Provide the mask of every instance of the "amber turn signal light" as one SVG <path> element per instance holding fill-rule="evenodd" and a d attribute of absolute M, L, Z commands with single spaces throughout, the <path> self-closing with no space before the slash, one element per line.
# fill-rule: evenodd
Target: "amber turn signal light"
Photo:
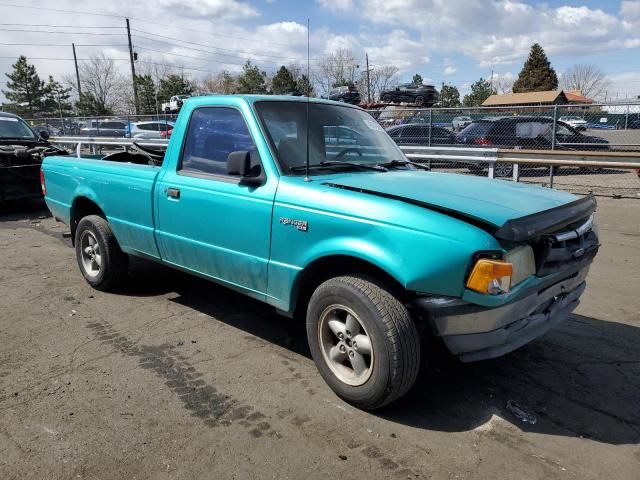
<path fill-rule="evenodd" d="M 479 259 L 475 265 L 467 281 L 466 288 L 482 293 L 495 295 L 508 292 L 511 282 L 511 278 L 513 271 L 513 267 L 511 263 L 496 260 L 486 259 Z"/>

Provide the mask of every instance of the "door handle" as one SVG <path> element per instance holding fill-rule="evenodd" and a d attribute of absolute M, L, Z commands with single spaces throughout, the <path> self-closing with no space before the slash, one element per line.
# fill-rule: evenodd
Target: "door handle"
<path fill-rule="evenodd" d="M 180 197 L 180 190 L 176 188 L 167 188 L 166 187 L 165 192 L 169 198 L 179 199 Z"/>

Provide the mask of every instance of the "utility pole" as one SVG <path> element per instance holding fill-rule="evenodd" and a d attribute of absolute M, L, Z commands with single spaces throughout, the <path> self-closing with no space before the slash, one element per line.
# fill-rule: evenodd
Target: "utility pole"
<path fill-rule="evenodd" d="M 493 69 L 491 70 L 490 85 L 490 90 L 492 93 L 493 95 Z"/>
<path fill-rule="evenodd" d="M 134 102 L 134 110 L 136 115 L 140 114 L 139 113 L 138 95 L 135 69 L 134 60 L 134 56 L 131 38 L 129 18 L 126 18 L 126 27 L 127 31 L 129 52 L 130 56 L 130 60 L 132 75 L 133 84 Z"/>
<path fill-rule="evenodd" d="M 365 54 L 366 58 L 366 63 L 367 81 L 367 85 L 368 101 L 369 105 L 372 101 L 371 98 L 370 79 L 369 62 L 368 57 L 368 53 Z"/>
<path fill-rule="evenodd" d="M 78 66 L 76 54 L 75 45 L 76 44 L 72 43 L 73 54 L 74 60 L 76 77 L 77 81 L 77 87 L 79 98 L 81 98 L 82 93 Z"/>

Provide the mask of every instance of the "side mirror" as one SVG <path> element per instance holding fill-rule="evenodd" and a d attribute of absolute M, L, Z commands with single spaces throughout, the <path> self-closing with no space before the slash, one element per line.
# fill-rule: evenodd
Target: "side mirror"
<path fill-rule="evenodd" d="M 49 132 L 46 130 L 42 130 L 39 132 L 39 136 L 44 140 L 48 140 L 50 136 Z"/>
<path fill-rule="evenodd" d="M 227 160 L 227 173 L 230 175 L 237 175 L 241 177 L 239 184 L 257 187 L 262 185 L 266 182 L 266 177 L 259 161 L 252 163 L 252 157 L 250 151 L 235 151 L 229 153 Z"/>

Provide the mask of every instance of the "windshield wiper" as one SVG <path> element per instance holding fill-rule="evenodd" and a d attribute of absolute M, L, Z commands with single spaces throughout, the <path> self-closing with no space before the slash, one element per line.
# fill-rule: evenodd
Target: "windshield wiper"
<path fill-rule="evenodd" d="M 431 170 L 429 166 L 419 163 L 408 160 L 394 160 L 384 163 L 379 163 L 375 165 L 383 167 L 392 168 L 398 166 L 407 165 L 411 165 L 421 169 L 429 171 Z"/>
<path fill-rule="evenodd" d="M 310 164 L 308 169 L 330 169 L 333 167 L 346 167 L 357 168 L 365 170 L 369 170 L 385 172 L 389 170 L 383 166 L 385 165 L 370 165 L 354 162 L 330 161 L 325 161 L 315 164 Z M 307 167 L 306 165 L 298 165 L 290 167 L 290 171 L 295 172 L 301 171 L 305 171 Z"/>

